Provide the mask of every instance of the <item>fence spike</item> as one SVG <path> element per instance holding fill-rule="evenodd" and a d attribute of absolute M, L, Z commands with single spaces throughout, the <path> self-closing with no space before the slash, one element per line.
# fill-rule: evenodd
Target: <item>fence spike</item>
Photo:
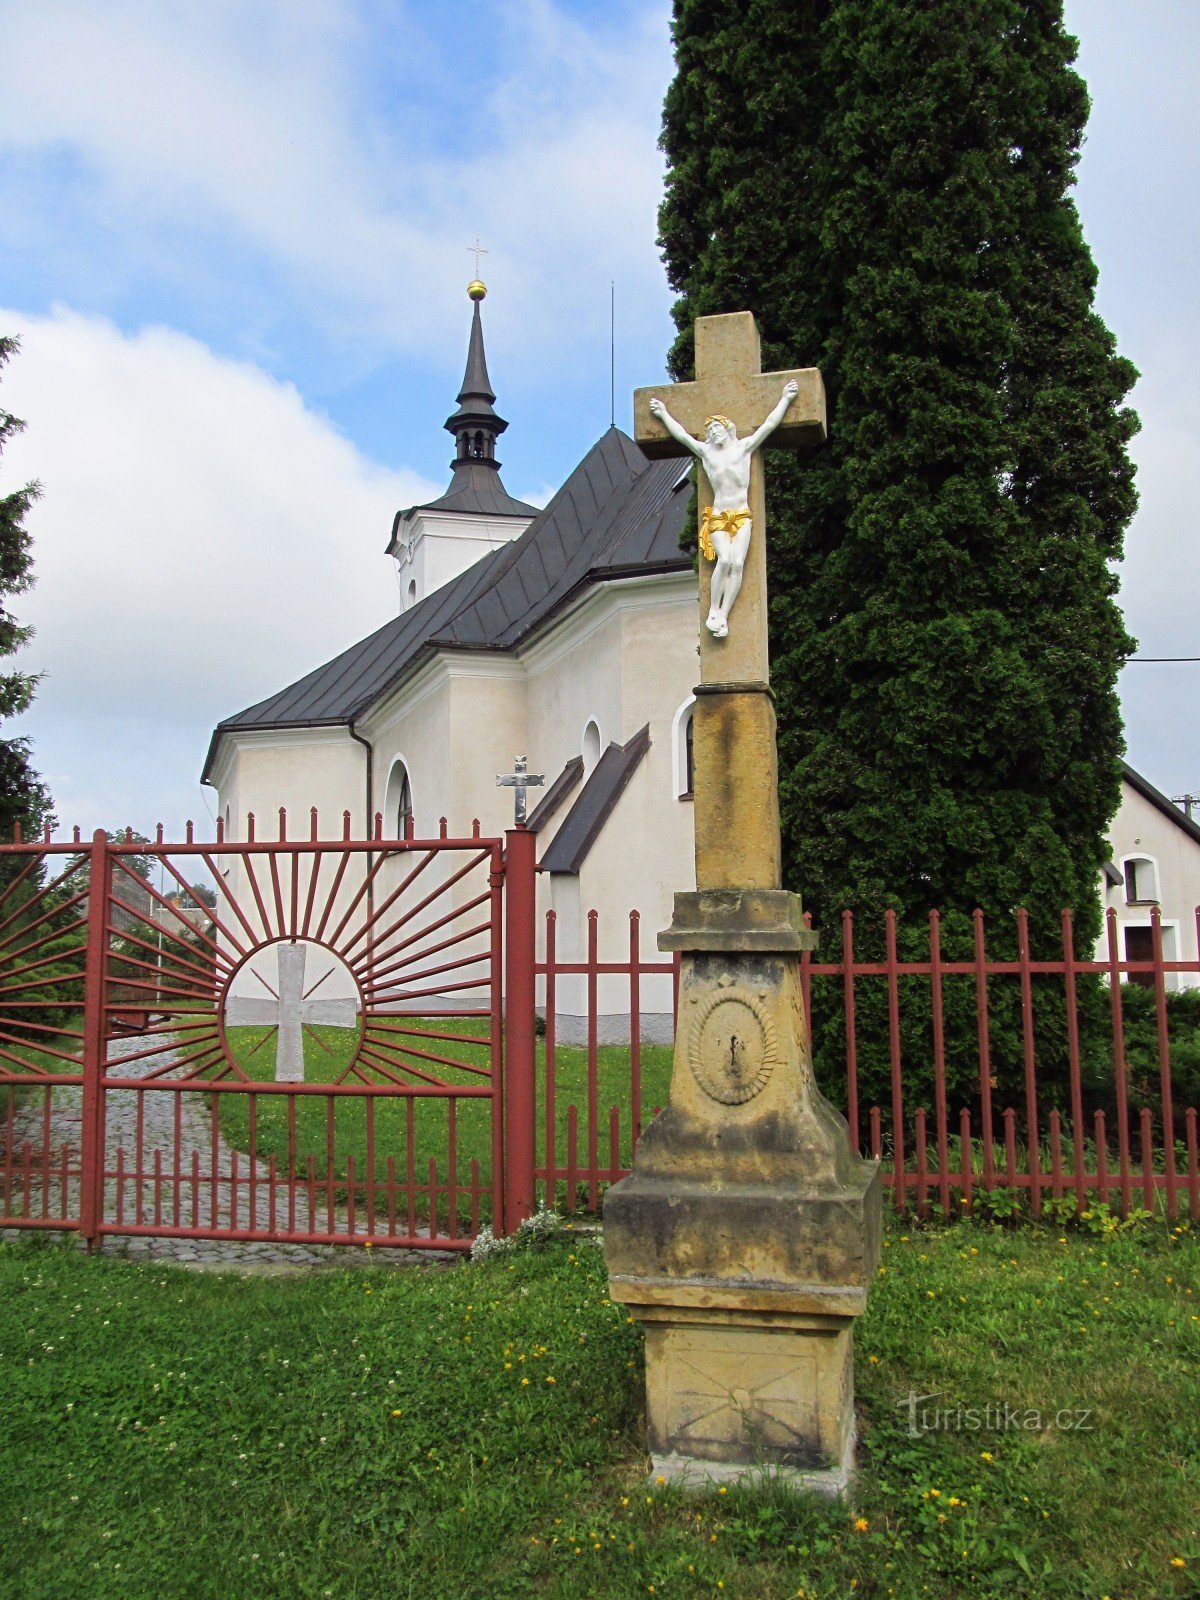
<path fill-rule="evenodd" d="M 255 814 L 252 812 L 247 812 L 247 842 L 254 842 L 255 838 Z"/>
<path fill-rule="evenodd" d="M 446 816 L 442 816 L 439 820 L 439 838 L 445 838 L 448 836 L 448 825 Z"/>
<path fill-rule="evenodd" d="M 278 822 L 279 830 L 278 837 L 280 842 L 286 841 L 286 808 L 281 806 L 278 813 Z"/>
<path fill-rule="evenodd" d="M 19 820 L 15 820 L 13 826 L 13 842 L 18 845 L 23 842 L 21 825 Z"/>
<path fill-rule="evenodd" d="M 223 817 L 218 816 L 216 826 L 216 842 L 220 844 L 224 843 L 224 834 L 225 830 Z"/>
<path fill-rule="evenodd" d="M 343 840 L 349 840 L 351 836 L 351 814 L 349 810 L 343 811 Z"/>
<path fill-rule="evenodd" d="M 81 844 L 81 827 L 77 824 L 73 826 L 72 841 L 75 844 Z"/>
<path fill-rule="evenodd" d="M 382 839 L 383 833 L 383 820 L 382 813 L 377 811 L 374 816 L 374 838 L 378 840 Z"/>
<path fill-rule="evenodd" d="M 161 821 L 156 826 L 156 830 L 155 841 L 158 845 L 162 845 L 164 841 L 164 827 Z"/>
<path fill-rule="evenodd" d="M 315 805 L 310 808 L 310 839 L 315 842 L 319 836 L 319 828 L 318 809 Z"/>

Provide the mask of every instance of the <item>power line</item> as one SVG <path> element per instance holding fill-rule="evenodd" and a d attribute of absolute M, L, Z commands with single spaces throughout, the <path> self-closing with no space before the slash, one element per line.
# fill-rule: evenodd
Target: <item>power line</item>
<path fill-rule="evenodd" d="M 1129 657 L 1127 664 L 1174 663 L 1200 662 L 1200 656 L 1181 656 L 1177 657 Z"/>

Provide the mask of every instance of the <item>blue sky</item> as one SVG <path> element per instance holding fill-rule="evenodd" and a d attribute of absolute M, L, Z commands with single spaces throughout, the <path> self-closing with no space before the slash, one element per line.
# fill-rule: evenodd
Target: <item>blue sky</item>
<path fill-rule="evenodd" d="M 662 168 L 655 141 L 671 66 L 667 4 L 628 0 L 603 5 L 522 0 L 491 6 L 374 0 L 209 0 L 191 8 L 149 0 L 48 0 L 0 8 L 6 92 L 0 107 L 0 328 L 25 340 L 0 394 L 30 426 L 4 456 L 3 483 L 36 474 L 46 491 L 32 518 L 39 581 L 20 610 L 39 629 L 26 663 L 47 673 L 36 707 L 24 720 L 65 822 L 175 826 L 206 811 L 197 778 L 212 723 L 308 669 L 395 612 L 395 580 L 383 550 L 393 510 L 445 485 L 451 443 L 442 429 L 463 369 L 474 237 L 483 237 L 489 362 L 509 428 L 501 451 L 510 492 L 544 500 L 608 421 L 608 284 L 617 294 L 617 421 L 627 425 L 631 387 L 658 378 L 671 334 L 670 298 L 653 239 Z M 1199 494 L 1200 330 L 1192 283 L 1200 187 L 1193 112 L 1200 69 L 1200 16 L 1191 0 L 1069 0 L 1094 107 L 1077 197 L 1101 273 L 1099 307 L 1144 375 L 1135 397 L 1146 427 L 1136 446 L 1143 498 L 1124 571 L 1126 613 L 1145 654 L 1200 654 L 1193 509 Z M 1200 666 L 1130 666 L 1122 682 L 1132 760 L 1169 792 L 1200 787 L 1200 754 L 1185 711 L 1200 689 Z"/>

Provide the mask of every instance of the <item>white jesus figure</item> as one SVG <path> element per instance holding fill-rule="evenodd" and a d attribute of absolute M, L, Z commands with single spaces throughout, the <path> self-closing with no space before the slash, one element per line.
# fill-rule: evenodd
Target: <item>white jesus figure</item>
<path fill-rule="evenodd" d="M 749 505 L 749 487 L 752 455 L 779 425 L 798 390 L 797 381 L 789 379 L 779 401 L 759 427 L 745 440 L 739 439 L 733 422 L 717 414 L 706 419 L 704 439 L 697 439 L 687 432 L 658 398 L 650 399 L 649 409 L 675 439 L 700 460 L 713 490 L 713 504 L 702 509 L 699 546 L 706 559 L 715 562 L 710 591 L 710 609 L 705 625 L 716 639 L 728 636 L 728 616 L 741 587 L 746 556 L 752 533 L 752 515 Z"/>

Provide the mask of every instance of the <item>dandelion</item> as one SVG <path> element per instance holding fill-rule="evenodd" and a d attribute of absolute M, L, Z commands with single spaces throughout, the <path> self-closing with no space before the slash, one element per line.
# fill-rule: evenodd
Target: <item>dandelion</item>
<path fill-rule="evenodd" d="M 859 1532 L 866 1532 L 869 1528 L 869 1522 L 866 1518 L 860 1517 L 855 1520 L 854 1525 L 855 1530 Z"/>
<path fill-rule="evenodd" d="M 985 1450 L 980 1453 L 980 1459 L 990 1464 L 994 1460 L 992 1453 Z"/>
<path fill-rule="evenodd" d="M 720 1486 L 718 1489 L 718 1494 L 723 1496 L 727 1494 L 727 1488 L 724 1486 Z"/>
<path fill-rule="evenodd" d="M 1170 1565 L 1175 1568 L 1182 1569 L 1186 1567 L 1187 1563 L 1183 1558 L 1176 1556 L 1178 1557 L 1171 1558 Z"/>
<path fill-rule="evenodd" d="M 664 1485 L 666 1481 L 665 1476 L 659 1475 L 656 1480 L 658 1485 Z"/>
<path fill-rule="evenodd" d="M 874 1365 L 879 1364 L 879 1357 L 875 1355 L 871 1355 L 869 1358 L 869 1364 Z"/>

